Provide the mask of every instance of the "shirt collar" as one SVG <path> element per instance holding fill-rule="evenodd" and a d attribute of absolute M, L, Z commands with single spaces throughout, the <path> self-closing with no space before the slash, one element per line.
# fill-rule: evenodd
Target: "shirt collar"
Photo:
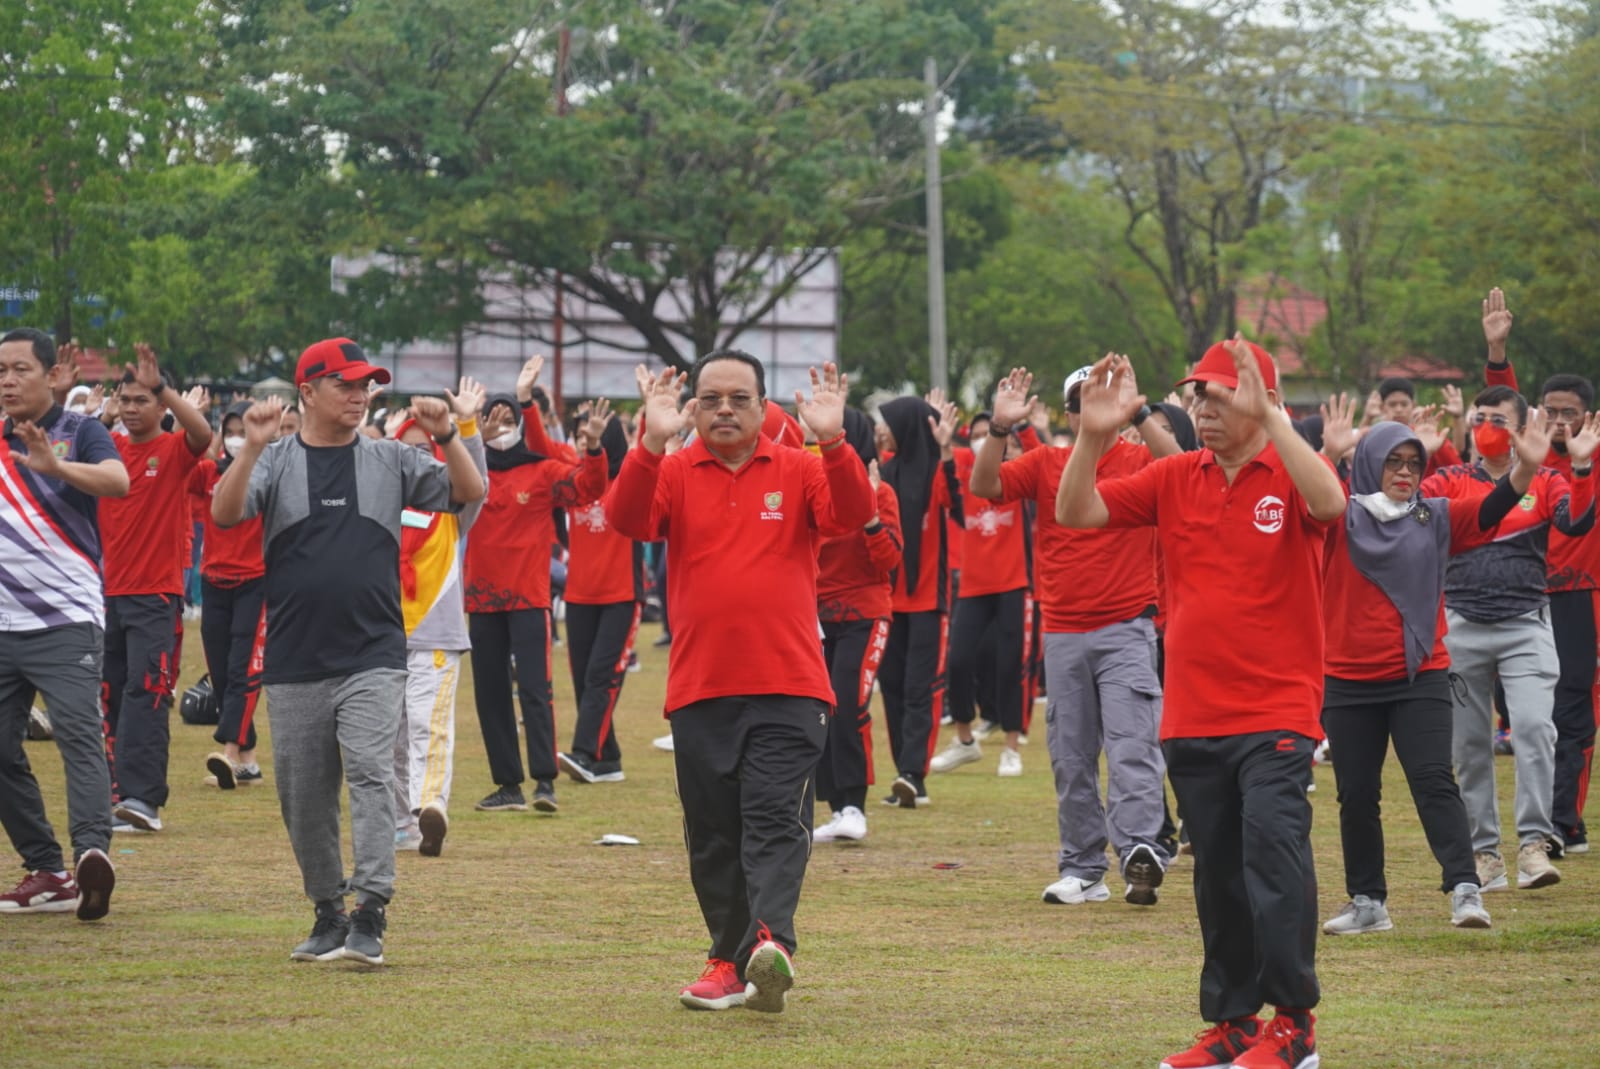
<path fill-rule="evenodd" d="M 708 463 L 713 463 L 726 468 L 722 460 L 709 450 L 703 438 L 698 437 L 685 448 L 690 463 L 697 466 Z M 778 446 L 763 434 L 758 434 L 755 451 L 740 468 L 731 470 L 741 470 L 757 459 L 765 459 L 770 460 L 775 457 Z"/>
<path fill-rule="evenodd" d="M 40 429 L 48 432 L 59 420 L 64 413 L 64 409 L 61 405 L 53 403 L 43 416 L 39 418 L 36 422 Z M 12 417 L 7 416 L 4 423 L 4 436 L 8 438 L 15 436 L 15 422 Z"/>
<path fill-rule="evenodd" d="M 1274 444 L 1269 440 L 1262 450 L 1244 463 L 1243 467 L 1258 465 L 1274 470 L 1283 468 L 1282 462 Z M 1200 463 L 1202 467 L 1211 466 L 1220 467 L 1213 450 L 1203 447 L 1200 451 Z"/>

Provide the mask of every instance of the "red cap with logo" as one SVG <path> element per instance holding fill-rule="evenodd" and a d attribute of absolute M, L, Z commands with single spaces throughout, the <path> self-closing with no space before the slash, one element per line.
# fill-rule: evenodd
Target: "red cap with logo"
<path fill-rule="evenodd" d="M 1180 386 L 1190 382 L 1200 382 L 1211 383 L 1231 389 L 1238 387 L 1237 369 L 1232 355 L 1225 343 L 1220 342 L 1211 346 L 1189 375 L 1176 384 Z M 1261 347 L 1252 342 L 1245 342 L 1255 357 L 1266 389 L 1275 390 L 1277 386 L 1277 374 L 1275 364 L 1271 356 Z"/>
<path fill-rule="evenodd" d="M 390 384 L 392 376 L 387 369 L 369 363 L 361 347 L 351 339 L 341 337 L 319 341 L 306 349 L 300 356 L 297 366 L 295 380 L 297 386 L 330 375 L 335 375 L 347 382 L 371 378 L 382 384 Z"/>

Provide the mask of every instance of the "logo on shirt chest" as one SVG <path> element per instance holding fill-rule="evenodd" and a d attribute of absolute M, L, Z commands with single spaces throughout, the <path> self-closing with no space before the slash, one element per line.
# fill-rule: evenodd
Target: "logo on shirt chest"
<path fill-rule="evenodd" d="M 64 440 L 53 442 L 51 447 L 53 452 L 57 458 L 64 458 L 68 455 L 71 445 L 70 441 Z"/>
<path fill-rule="evenodd" d="M 1285 503 L 1278 497 L 1269 495 L 1261 498 L 1255 506 L 1253 521 L 1257 530 L 1267 534 L 1275 534 L 1283 528 L 1286 509 Z"/>
<path fill-rule="evenodd" d="M 575 521 L 583 526 L 592 533 L 602 533 L 607 529 L 606 518 L 603 506 L 600 502 L 596 502 L 588 507 L 577 511 L 574 515 Z"/>
<path fill-rule="evenodd" d="M 531 492 L 522 491 L 516 493 L 516 500 L 519 505 L 527 505 L 531 500 Z"/>
<path fill-rule="evenodd" d="M 145 477 L 153 478 L 158 476 L 159 458 L 152 456 L 147 459 Z"/>
<path fill-rule="evenodd" d="M 763 509 L 760 514 L 761 520 L 776 520 L 780 521 L 784 519 L 784 515 L 781 509 L 783 501 L 783 494 L 780 490 L 764 493 L 763 502 Z"/>
<path fill-rule="evenodd" d="M 1530 512 L 1534 510 L 1536 503 L 1534 495 L 1530 493 L 1523 496 L 1519 502 L 1519 506 L 1522 510 Z"/>

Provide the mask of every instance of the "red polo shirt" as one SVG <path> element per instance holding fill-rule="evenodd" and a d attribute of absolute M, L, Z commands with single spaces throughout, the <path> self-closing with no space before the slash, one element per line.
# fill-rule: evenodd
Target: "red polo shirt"
<path fill-rule="evenodd" d="M 191 475 L 189 486 L 191 499 L 202 502 L 205 507 L 198 512 L 204 525 L 200 570 L 203 578 L 217 586 L 232 587 L 265 575 L 262 542 L 262 518 L 257 516 L 231 527 L 224 528 L 217 525 L 211 515 L 210 504 L 220 477 L 215 460 L 204 460 Z"/>
<path fill-rule="evenodd" d="M 1155 563 L 1155 532 L 1149 529 L 1129 531 L 1082 530 L 1066 528 L 1054 522 L 1055 503 L 1061 475 L 1071 454 L 1072 448 L 1041 447 L 1001 464 L 1001 501 L 1034 500 L 1037 506 L 1035 565 L 1036 591 L 1046 633 L 1085 633 L 1141 616 L 1156 604 Z M 1153 461 L 1146 449 L 1119 439 L 1097 464 L 1097 479 L 1106 480 L 1129 476 L 1144 469 Z"/>
<path fill-rule="evenodd" d="M 129 477 L 129 493 L 123 497 L 104 497 L 99 500 L 99 517 L 104 549 L 105 596 L 184 593 L 183 572 L 190 562 L 192 534 L 188 496 L 190 478 L 201 457 L 190 449 L 184 430 L 161 433 L 145 443 L 134 443 L 127 434 L 112 435 Z"/>
<path fill-rule="evenodd" d="M 818 612 L 820 621 L 831 622 L 888 618 L 892 613 L 892 593 L 893 573 L 900 566 L 902 550 L 897 498 L 892 488 L 881 482 L 877 489 L 878 528 L 870 534 L 864 529 L 829 539 L 822 544 L 818 557 Z"/>
<path fill-rule="evenodd" d="M 730 470 L 699 440 L 664 458 L 638 446 L 630 451 L 606 499 L 607 513 L 617 531 L 640 541 L 667 540 L 667 592 L 673 629 L 665 706 L 667 713 L 703 700 L 736 695 L 778 694 L 814 698 L 832 706 L 834 698 L 818 635 L 817 558 L 823 530 L 862 529 L 876 506 L 865 467 L 849 447 L 834 447 L 819 458 L 808 451 L 777 446 L 765 437 L 757 439 L 754 455 L 736 471 Z"/>
<path fill-rule="evenodd" d="M 1321 739 L 1324 651 L 1322 560 L 1327 523 L 1313 518 L 1271 443 L 1228 482 L 1209 449 L 1159 459 L 1130 477 L 1100 483 L 1098 489 L 1110 514 L 1111 529 L 1154 525 L 1164 561 L 1169 594 L 1162 738 L 1224 736 L 1286 730 Z"/>

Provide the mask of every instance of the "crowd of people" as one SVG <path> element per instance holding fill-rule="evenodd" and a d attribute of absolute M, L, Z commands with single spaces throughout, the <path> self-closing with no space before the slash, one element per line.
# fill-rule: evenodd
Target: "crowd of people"
<path fill-rule="evenodd" d="M 763 363 L 735 349 L 705 354 L 688 373 L 638 371 L 640 406 L 628 419 L 600 398 L 557 420 L 534 357 L 503 394 L 464 378 L 456 391 L 384 409 L 389 373 L 347 338 L 318 341 L 298 359 L 295 401 L 248 400 L 213 415 L 203 388 L 182 393 L 144 345 L 114 388 L 77 386 L 72 350 L 29 328 L 0 337 L 0 399 L 6 414 L 0 482 L 0 816 L 27 873 L 0 910 L 105 916 L 115 883 L 112 834 L 160 834 L 169 797 L 169 724 L 187 609 L 194 601 L 218 715 L 206 784 L 227 792 L 272 778 L 315 922 L 292 959 L 380 963 L 398 849 L 439 857 L 449 834 L 460 662 L 469 656 L 489 780 L 478 811 L 525 811 L 558 812 L 557 777 L 587 784 L 625 781 L 613 720 L 651 585 L 672 626 L 665 696 L 692 881 L 712 944 L 702 973 L 678 995 L 689 1008 L 781 1011 L 794 980 L 795 916 L 812 844 L 867 839 L 877 694 L 895 774 L 882 803 L 914 813 L 997 743 L 999 777 L 1019 776 L 1038 701 L 1057 800 L 1059 852 L 1042 900 L 1067 907 L 1109 900 L 1112 864 L 1126 904 L 1153 907 L 1175 856 L 1191 852 L 1204 954 L 1199 1003 L 1208 1028 L 1163 1068 L 1315 1066 L 1316 938 L 1390 930 L 1379 792 L 1390 745 L 1403 769 L 1457 929 L 1489 928 L 1484 893 L 1558 884 L 1557 859 L 1588 851 L 1584 811 L 1597 724 L 1600 537 L 1592 537 L 1600 416 L 1587 378 L 1555 374 L 1527 401 L 1506 354 L 1513 319 L 1497 289 L 1484 302 L 1485 388 L 1420 406 L 1411 381 L 1385 379 L 1362 407 L 1341 394 L 1300 420 L 1283 404 L 1273 357 L 1239 337 L 1214 345 L 1162 403 L 1146 404 L 1127 358 L 1112 354 L 1067 376 L 1058 428 L 1024 367 L 1002 377 L 990 408 L 965 421 L 942 394 L 891 399 L 870 414 L 845 404 L 850 384 L 831 366 L 815 371 L 791 414 L 767 395 Z M 1320 924 L 1310 846 L 1310 769 L 1323 739 L 1334 762 L 1347 906 Z M 72 864 L 52 829 L 22 746 L 36 695 L 64 762 Z M 1506 722 L 1515 773 L 1515 850 L 1501 836 L 1494 756 L 1497 720 Z M 563 750 L 552 695 L 559 604 L 576 712 Z M 757 571 L 770 578 L 757 617 L 728 612 L 725 594 Z M 340 791 L 348 792 L 354 868 L 342 862 Z M 272 760 L 257 759 L 257 708 L 265 694 Z"/>

